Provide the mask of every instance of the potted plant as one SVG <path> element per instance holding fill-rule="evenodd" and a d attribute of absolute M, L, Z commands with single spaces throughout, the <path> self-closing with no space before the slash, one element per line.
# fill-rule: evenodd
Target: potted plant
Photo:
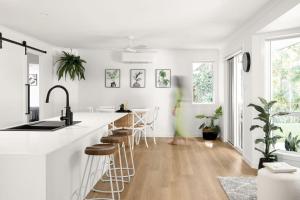
<path fill-rule="evenodd" d="M 85 69 L 83 65 L 83 63 L 85 63 L 87 62 L 79 57 L 81 56 L 77 56 L 71 53 L 66 53 L 68 52 L 63 51 L 63 55 L 57 60 L 58 64 L 59 62 L 57 71 L 58 79 L 59 80 L 64 76 L 66 80 L 67 75 L 69 75 L 71 79 L 72 80 L 74 80 L 77 76 L 78 80 L 84 79 L 85 81 L 85 77 L 84 75 Z"/>
<path fill-rule="evenodd" d="M 293 137 L 291 131 L 288 136 L 285 139 L 285 149 L 288 151 L 292 151 L 297 152 L 300 145 L 300 138 L 298 138 L 298 135 L 294 136 Z"/>
<path fill-rule="evenodd" d="M 220 131 L 220 127 L 217 125 L 215 125 L 215 120 L 219 119 L 222 115 L 223 114 L 222 110 L 222 106 L 219 106 L 215 111 L 213 115 L 208 115 L 200 114 L 196 116 L 196 118 L 201 119 L 207 119 L 200 125 L 199 129 L 202 129 L 203 137 L 203 139 L 208 140 L 215 140 L 217 137 Z"/>
<path fill-rule="evenodd" d="M 250 129 L 250 131 L 254 131 L 253 130 L 258 128 L 263 130 L 264 134 L 264 138 L 259 138 L 255 140 L 255 144 L 259 144 L 260 143 L 264 144 L 264 149 L 262 149 L 255 147 L 255 151 L 256 150 L 263 154 L 263 156 L 259 161 L 259 169 L 263 167 L 263 163 L 266 162 L 272 162 L 277 161 L 277 157 L 274 153 L 276 152 L 275 145 L 278 139 L 283 138 L 279 135 L 272 135 L 272 131 L 279 130 L 281 133 L 282 131 L 281 127 L 274 125 L 272 121 L 273 121 L 274 116 L 275 117 L 281 116 L 289 114 L 287 112 L 283 112 L 271 113 L 272 107 L 276 102 L 277 101 L 271 101 L 269 102 L 263 98 L 259 97 L 259 99 L 262 105 L 250 104 L 249 103 L 248 107 L 253 107 L 259 113 L 257 117 L 253 118 L 262 122 L 262 124 L 260 125 L 252 125 Z M 272 145 L 273 149 L 270 149 Z"/>

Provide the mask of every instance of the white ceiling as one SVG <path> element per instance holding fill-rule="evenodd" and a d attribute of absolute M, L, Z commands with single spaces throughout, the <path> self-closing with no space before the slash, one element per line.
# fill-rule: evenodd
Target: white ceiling
<path fill-rule="evenodd" d="M 59 46 L 75 48 L 120 48 L 126 46 L 127 42 L 126 38 L 130 35 L 134 35 L 136 39 L 136 45 L 143 43 L 153 48 L 217 48 L 224 42 L 227 37 L 235 31 L 268 2 L 270 0 L 25 0 L 0 0 L 0 24 L 35 37 L 39 39 Z"/>
<path fill-rule="evenodd" d="M 300 4 L 299 4 L 281 16 L 265 27 L 259 32 L 266 32 L 277 31 L 286 29 L 290 29 L 298 27 L 300 27 Z"/>

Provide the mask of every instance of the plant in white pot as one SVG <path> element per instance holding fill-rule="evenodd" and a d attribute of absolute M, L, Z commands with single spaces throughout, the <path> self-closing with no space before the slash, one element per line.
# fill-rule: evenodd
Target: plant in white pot
<path fill-rule="evenodd" d="M 203 137 L 203 139 L 210 140 L 215 140 L 217 137 L 220 131 L 220 127 L 217 125 L 215 125 L 215 121 L 217 120 L 223 115 L 222 106 L 219 106 L 212 115 L 208 115 L 200 114 L 195 117 L 199 119 L 204 119 L 203 123 L 200 125 L 199 129 L 202 129 Z"/>
<path fill-rule="evenodd" d="M 258 128 L 258 129 L 262 129 L 264 134 L 264 137 L 255 140 L 255 144 L 260 144 L 261 142 L 264 146 L 264 149 L 259 148 L 255 146 L 255 150 L 259 151 L 263 156 L 259 161 L 259 169 L 263 167 L 263 163 L 266 162 L 272 162 L 277 161 L 277 157 L 274 153 L 278 150 L 274 148 L 276 143 L 277 143 L 278 138 L 279 139 L 283 137 L 279 135 L 274 135 L 273 136 L 272 131 L 279 130 L 281 133 L 282 131 L 281 127 L 277 126 L 273 123 L 273 118 L 276 117 L 286 115 L 290 113 L 284 112 L 271 113 L 272 107 L 276 102 L 277 101 L 271 101 L 269 102 L 263 98 L 259 97 L 259 99 L 261 103 L 261 105 L 251 104 L 248 105 L 248 107 L 253 107 L 258 113 L 257 117 L 253 119 L 262 122 L 260 125 L 252 125 L 250 129 L 250 131 L 252 131 Z M 273 149 L 270 148 L 273 147 Z"/>

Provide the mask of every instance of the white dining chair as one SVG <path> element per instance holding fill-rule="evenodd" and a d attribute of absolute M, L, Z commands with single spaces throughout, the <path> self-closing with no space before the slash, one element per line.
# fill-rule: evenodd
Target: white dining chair
<path fill-rule="evenodd" d="M 147 136 L 147 122 L 146 122 L 149 110 L 150 109 L 132 109 L 134 122 L 133 125 L 133 132 L 135 137 L 135 141 L 137 145 L 140 143 L 140 140 L 143 135 L 144 139 L 147 149 L 149 146 L 148 147 Z"/>
<path fill-rule="evenodd" d="M 155 132 L 155 128 L 156 122 L 158 118 L 159 108 L 157 105 L 154 109 L 152 114 L 152 118 L 150 120 L 152 121 L 148 121 L 146 124 L 147 127 L 151 129 L 153 138 L 154 144 L 158 144 L 156 142 Z"/>

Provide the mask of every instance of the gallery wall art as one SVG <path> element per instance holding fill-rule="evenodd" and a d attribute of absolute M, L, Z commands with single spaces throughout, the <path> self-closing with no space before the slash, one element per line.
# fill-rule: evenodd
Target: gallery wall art
<path fill-rule="evenodd" d="M 133 88 L 145 88 L 146 74 L 146 70 L 144 69 L 131 69 L 130 72 L 130 87 Z"/>
<path fill-rule="evenodd" d="M 170 88 L 171 86 L 171 69 L 156 69 L 155 72 L 155 83 L 157 88 Z"/>
<path fill-rule="evenodd" d="M 120 88 L 120 69 L 105 69 L 105 87 L 108 88 Z"/>

